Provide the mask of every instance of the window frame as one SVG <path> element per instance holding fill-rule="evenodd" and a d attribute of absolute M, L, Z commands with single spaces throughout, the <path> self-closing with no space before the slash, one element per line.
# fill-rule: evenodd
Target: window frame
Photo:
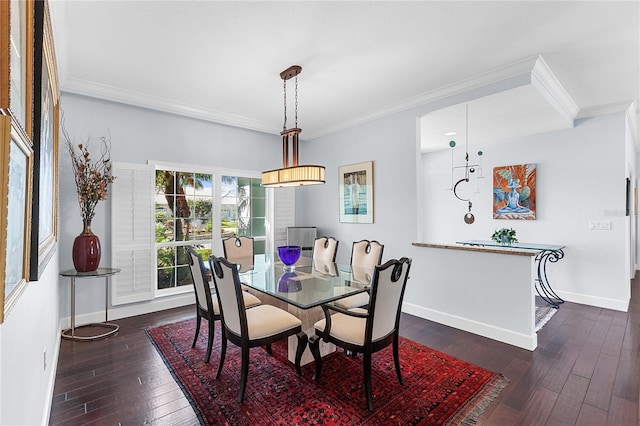
<path fill-rule="evenodd" d="M 176 172 L 183 172 L 203 174 L 208 174 L 212 176 L 212 198 L 213 202 L 212 209 L 212 233 L 211 240 L 201 240 L 205 245 L 210 241 L 212 253 L 223 254 L 221 231 L 221 215 L 220 202 L 222 193 L 221 176 L 233 176 L 237 177 L 258 179 L 262 176 L 260 172 L 245 170 L 216 167 L 208 167 L 200 165 L 170 162 L 153 161 L 149 161 L 155 179 L 156 170 L 168 170 Z M 164 289 L 158 289 L 158 260 L 157 256 L 158 244 L 154 239 L 154 247 L 153 251 L 154 263 L 154 298 L 158 298 L 165 297 L 187 293 L 193 291 L 192 286 L 183 285 Z M 163 243 L 163 246 L 172 246 L 174 247 L 185 246 L 185 241 L 173 241 L 169 243 Z M 155 227 L 155 201 L 152 206 L 153 223 Z M 269 229 L 265 227 L 265 234 L 264 238 L 265 242 L 269 240 L 268 234 Z M 265 204 L 269 198 L 271 191 L 265 190 Z M 265 220 L 269 222 L 270 216 L 269 211 L 265 209 Z M 156 188 L 154 184 L 154 201 Z M 261 236 L 255 240 L 262 240 Z"/>

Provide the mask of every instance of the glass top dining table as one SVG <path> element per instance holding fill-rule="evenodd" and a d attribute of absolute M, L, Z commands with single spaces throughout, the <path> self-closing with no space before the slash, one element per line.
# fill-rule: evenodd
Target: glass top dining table
<path fill-rule="evenodd" d="M 275 254 L 259 254 L 250 259 L 235 261 L 238 265 L 240 281 L 245 285 L 253 289 L 271 296 L 302 309 L 308 309 L 365 291 L 369 288 L 373 270 L 368 268 L 358 268 L 332 262 L 320 262 L 314 263 L 310 257 L 300 257 L 292 270 L 285 270 L 284 265 Z"/>

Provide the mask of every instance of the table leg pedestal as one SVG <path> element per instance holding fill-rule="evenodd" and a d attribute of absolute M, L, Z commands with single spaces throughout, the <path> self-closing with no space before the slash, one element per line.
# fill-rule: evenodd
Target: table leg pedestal
<path fill-rule="evenodd" d="M 324 313 L 321 307 L 317 307 L 308 309 L 301 309 L 269 295 L 262 293 L 256 294 L 259 297 L 263 304 L 267 304 L 275 306 L 287 311 L 298 318 L 302 321 L 302 331 L 306 333 L 309 338 L 315 334 L 313 325 L 319 320 L 324 318 Z M 294 364 L 299 339 L 295 336 L 289 336 L 287 344 L 288 352 L 288 359 Z M 320 352 L 322 356 L 334 352 L 336 348 L 334 344 L 330 343 L 320 342 Z M 313 355 L 311 353 L 309 348 L 307 347 L 302 355 L 301 366 L 314 361 Z"/>

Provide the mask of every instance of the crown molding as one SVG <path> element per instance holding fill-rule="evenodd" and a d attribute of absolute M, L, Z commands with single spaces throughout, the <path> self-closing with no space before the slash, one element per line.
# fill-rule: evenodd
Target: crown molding
<path fill-rule="evenodd" d="M 531 72 L 531 84 L 542 94 L 549 104 L 557 110 L 572 127 L 580 109 L 562 85 L 545 61 L 542 56 L 539 55 Z"/>
<path fill-rule="evenodd" d="M 164 98 L 127 90 L 112 86 L 98 84 L 78 79 L 70 79 L 65 82 L 63 92 L 71 93 L 141 107 L 222 124 L 266 133 L 279 135 L 279 131 L 275 131 L 272 123 L 252 119 L 243 116 L 231 114 L 187 104 L 180 103 Z"/>
<path fill-rule="evenodd" d="M 403 111 L 483 88 L 498 83 L 514 79 L 523 81 L 512 83 L 519 87 L 529 80 L 530 73 L 536 63 L 537 57 L 530 57 L 489 71 L 436 90 L 423 93 L 413 97 L 379 109 L 340 122 L 335 125 L 320 132 L 314 132 L 307 135 L 310 140 L 333 133 Z"/>
<path fill-rule="evenodd" d="M 474 95 L 473 99 L 506 90 L 530 84 L 539 91 L 544 98 L 558 111 L 572 128 L 579 108 L 558 80 L 542 57 L 539 55 L 521 60 L 439 89 L 434 91 L 427 92 L 397 103 L 339 123 L 335 126 L 309 135 L 309 139 L 312 139 L 372 121 L 402 111 L 483 89 L 485 93 Z M 491 87 L 500 83 L 502 87 Z"/>

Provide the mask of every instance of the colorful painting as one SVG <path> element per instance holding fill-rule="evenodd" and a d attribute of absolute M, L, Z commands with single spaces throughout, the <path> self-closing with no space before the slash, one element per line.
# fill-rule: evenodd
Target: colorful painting
<path fill-rule="evenodd" d="M 510 166 L 494 167 L 493 176 L 493 219 L 500 219 L 535 220 L 536 216 L 536 164 L 511 165 Z"/>

